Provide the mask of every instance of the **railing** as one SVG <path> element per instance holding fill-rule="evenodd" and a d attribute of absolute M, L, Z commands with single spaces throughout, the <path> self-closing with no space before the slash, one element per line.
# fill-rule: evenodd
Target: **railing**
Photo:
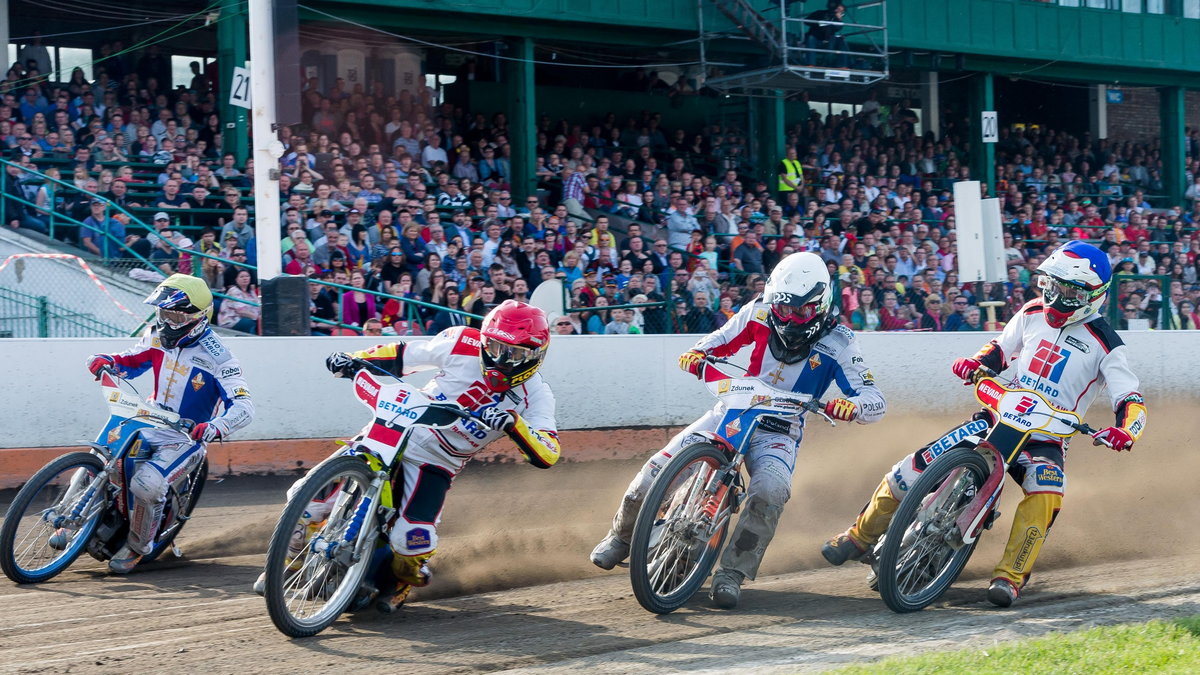
<path fill-rule="evenodd" d="M 94 316 L 73 311 L 49 301 L 46 296 L 36 296 L 0 287 L 0 338 L 97 337 L 123 337 L 129 334 L 120 328 L 97 320 Z"/>

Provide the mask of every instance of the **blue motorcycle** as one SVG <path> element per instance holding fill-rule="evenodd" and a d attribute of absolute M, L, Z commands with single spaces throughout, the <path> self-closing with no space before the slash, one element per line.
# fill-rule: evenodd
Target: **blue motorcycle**
<path fill-rule="evenodd" d="M 149 458 L 152 450 L 142 437 L 143 432 L 153 429 L 171 430 L 186 436 L 195 423 L 147 400 L 113 370 L 106 367 L 99 372 L 100 387 L 111 415 L 88 450 L 64 454 L 46 465 L 19 489 L 0 526 L 0 568 L 8 578 L 21 585 L 47 581 L 69 567 L 84 551 L 100 562 L 108 561 L 124 544 L 129 528 L 129 515 L 135 507 L 132 495 L 125 489 L 141 462 Z M 172 545 L 200 498 L 208 473 L 207 457 L 169 492 L 152 550 L 142 558 L 142 564 L 154 560 L 171 548 L 178 557 L 182 553 Z"/>

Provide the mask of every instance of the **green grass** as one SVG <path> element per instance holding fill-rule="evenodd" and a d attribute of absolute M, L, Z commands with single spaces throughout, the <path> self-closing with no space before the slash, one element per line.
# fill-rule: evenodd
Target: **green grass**
<path fill-rule="evenodd" d="M 890 658 L 869 664 L 841 669 L 835 672 L 851 675 L 858 673 L 886 673 L 890 675 L 939 673 L 1004 674 L 1023 675 L 1027 673 L 1081 674 L 1096 673 L 1200 673 L 1200 615 L 1171 621 L 1156 620 L 1147 623 L 1109 626 L 1003 644 L 987 648 Z"/>

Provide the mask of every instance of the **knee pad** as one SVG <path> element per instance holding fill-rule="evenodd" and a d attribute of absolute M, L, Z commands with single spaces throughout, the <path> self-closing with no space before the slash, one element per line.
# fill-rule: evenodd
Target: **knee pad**
<path fill-rule="evenodd" d="M 1033 463 L 1025 467 L 1025 474 L 1021 483 L 1022 488 L 1026 494 L 1046 493 L 1055 494 L 1061 498 L 1065 492 L 1065 474 L 1060 466 L 1049 463 Z"/>
<path fill-rule="evenodd" d="M 791 497 L 791 475 L 786 469 L 777 463 L 771 462 L 760 467 L 751 478 L 747 491 L 747 495 L 752 505 L 760 502 L 767 505 L 781 509 Z"/>
<path fill-rule="evenodd" d="M 389 538 L 391 547 L 394 553 L 399 556 L 415 556 L 431 552 L 436 548 L 437 542 L 436 526 L 430 523 L 412 523 L 400 516 L 393 525 Z"/>
<path fill-rule="evenodd" d="M 922 472 L 916 468 L 915 454 L 905 457 L 895 464 L 887 476 L 886 480 L 894 498 L 900 500 L 914 482 L 918 479 Z"/>
<path fill-rule="evenodd" d="M 154 504 L 165 499 L 168 486 L 166 478 L 152 464 L 146 463 L 137 470 L 128 487 L 135 500 L 147 504 Z"/>

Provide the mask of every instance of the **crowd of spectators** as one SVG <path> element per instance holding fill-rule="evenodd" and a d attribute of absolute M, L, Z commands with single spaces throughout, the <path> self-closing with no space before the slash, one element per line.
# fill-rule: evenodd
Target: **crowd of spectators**
<path fill-rule="evenodd" d="M 156 268 L 139 274 L 186 272 L 202 276 L 223 298 L 217 320 L 221 326 L 253 332 L 257 321 L 254 210 L 280 208 L 284 272 L 311 276 L 313 332 L 431 332 L 469 322 L 506 298 L 526 299 L 546 279 L 561 279 L 573 310 L 553 322 L 555 333 L 711 332 L 757 295 L 777 261 L 795 251 L 816 251 L 831 267 L 841 320 L 859 330 L 983 330 L 989 318 L 978 303 L 999 300 L 996 319 L 1002 322 L 1038 291 L 1030 275 L 1051 249 L 1070 239 L 1094 240 L 1108 253 L 1118 273 L 1161 277 L 1118 281 L 1113 296 L 1123 319 L 1147 319 L 1155 327 L 1196 328 L 1200 239 L 1200 136 L 1189 132 L 1186 204 L 1151 204 L 1162 189 L 1160 148 L 1036 127 L 1000 129 L 995 190 L 1003 211 L 1008 279 L 980 286 L 958 282 L 952 183 L 969 178 L 965 120 L 947 111 L 944 128 L 916 133 L 919 118 L 906 101 L 883 103 L 872 93 L 858 114 L 819 115 L 804 97 L 796 103 L 801 121 L 789 130 L 778 173 L 794 176 L 773 185 L 757 180 L 743 131 L 720 125 L 681 130 L 657 113 L 592 120 L 538 120 L 536 134 L 538 192 L 514 202 L 508 119 L 433 101 L 430 90 L 386 92 L 381 84 L 348 87 L 340 79 L 323 91 L 315 78 L 305 84 L 301 125 L 282 129 L 281 204 L 255 204 L 250 195 L 252 169 L 224 151 L 212 84 L 196 64 L 190 85 L 165 89 L 164 57 L 152 47 L 135 62 L 105 61 L 91 83 L 77 69 L 66 83 L 49 83 L 33 57 L 12 67 L 0 89 L 0 139 L 7 158 L 6 225 L 48 232 L 49 213 L 62 214 L 53 235 L 104 259 L 145 259 Z M 126 212 L 144 212 L 149 228 L 130 221 Z M 34 175 L 33 170 L 75 186 L 73 190 Z"/>

